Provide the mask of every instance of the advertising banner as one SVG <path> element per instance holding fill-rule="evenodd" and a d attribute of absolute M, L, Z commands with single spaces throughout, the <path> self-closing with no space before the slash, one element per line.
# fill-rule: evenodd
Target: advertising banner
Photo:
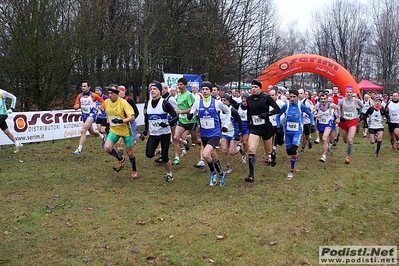
<path fill-rule="evenodd" d="M 183 77 L 187 79 L 188 83 L 187 89 L 191 92 L 191 85 L 193 84 L 197 84 L 200 89 L 202 86 L 202 76 L 197 74 L 182 74 L 168 73 L 164 73 L 164 80 L 165 82 L 168 86 L 170 89 L 172 86 L 176 86 L 178 82 L 178 79 Z"/>

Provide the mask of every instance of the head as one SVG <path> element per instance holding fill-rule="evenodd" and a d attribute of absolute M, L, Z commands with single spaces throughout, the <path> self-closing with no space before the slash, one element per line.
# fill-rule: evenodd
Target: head
<path fill-rule="evenodd" d="M 168 93 L 169 92 L 169 88 L 167 84 L 163 82 L 161 84 L 162 88 L 161 96 L 162 94 L 162 96 Z"/>
<path fill-rule="evenodd" d="M 102 88 L 100 86 L 96 86 L 98 87 L 95 87 L 95 93 L 99 95 L 100 97 L 103 93 Z"/>
<path fill-rule="evenodd" d="M 242 101 L 242 105 L 245 106 L 247 106 L 247 99 L 249 96 L 249 94 L 247 93 L 243 93 L 241 96 Z"/>
<path fill-rule="evenodd" d="M 119 91 L 119 97 L 124 98 L 125 98 L 127 90 L 125 86 L 121 85 L 118 87 Z"/>
<path fill-rule="evenodd" d="M 202 95 L 206 98 L 211 96 L 213 91 L 213 87 L 212 83 L 208 81 L 204 81 L 202 84 L 202 89 L 201 87 Z"/>
<path fill-rule="evenodd" d="M 108 86 L 108 92 L 109 98 L 111 101 L 112 102 L 116 102 L 119 98 L 119 86 L 115 84 L 112 84 Z"/>
<path fill-rule="evenodd" d="M 399 93 L 395 91 L 395 92 L 392 93 L 392 95 L 391 100 L 395 102 L 397 102 L 399 99 Z"/>
<path fill-rule="evenodd" d="M 289 95 L 289 99 L 288 97 L 290 103 L 297 103 L 299 94 L 298 90 L 292 89 L 288 91 Z"/>
<path fill-rule="evenodd" d="M 187 85 L 188 83 L 186 78 L 183 77 L 178 79 L 178 82 L 177 87 L 178 85 L 178 90 L 183 93 L 187 90 Z"/>
<path fill-rule="evenodd" d="M 255 94 L 256 95 L 261 93 L 262 86 L 262 82 L 258 79 L 254 79 L 254 81 L 253 79 L 251 83 L 252 87 L 251 85 L 252 94 Z"/>
<path fill-rule="evenodd" d="M 376 96 L 374 100 L 374 105 L 377 106 L 381 106 L 383 99 L 381 96 Z"/>
<path fill-rule="evenodd" d="M 229 94 L 226 93 L 221 96 L 221 100 L 224 104 L 228 106 L 230 105 L 230 101 L 231 97 Z"/>
<path fill-rule="evenodd" d="M 88 93 L 90 90 L 90 85 L 88 81 L 82 81 L 81 86 L 82 92 L 84 93 Z"/>
<path fill-rule="evenodd" d="M 332 91 L 333 94 L 335 95 L 339 94 L 339 90 L 337 86 L 333 86 Z"/>
<path fill-rule="evenodd" d="M 170 90 L 170 92 L 171 96 L 176 97 L 177 95 L 177 90 L 176 86 L 172 86 Z"/>
<path fill-rule="evenodd" d="M 276 101 L 278 97 L 278 95 L 276 89 L 272 88 L 268 90 L 270 91 L 269 92 L 268 94 Z"/>
<path fill-rule="evenodd" d="M 354 91 L 353 86 L 349 85 L 347 85 L 347 87 L 345 89 L 345 96 L 346 98 L 351 99 L 353 97 Z"/>
<path fill-rule="evenodd" d="M 305 93 L 303 92 L 305 92 L 303 88 L 299 88 L 301 89 L 298 89 L 298 96 L 299 100 L 303 100 L 305 97 Z"/>
<path fill-rule="evenodd" d="M 192 87 L 192 92 L 193 94 L 197 94 L 199 92 L 199 88 L 197 84 L 192 84 L 191 89 Z"/>
<path fill-rule="evenodd" d="M 212 89 L 211 93 L 213 97 L 217 97 L 218 95 L 218 87 L 217 86 L 213 86 Z"/>
<path fill-rule="evenodd" d="M 334 99 L 332 97 L 328 97 L 328 102 L 330 103 L 334 103 Z"/>
<path fill-rule="evenodd" d="M 370 95 L 366 93 L 364 96 L 364 100 L 366 101 L 370 100 Z"/>
<path fill-rule="evenodd" d="M 156 100 L 160 98 L 162 93 L 162 91 L 163 89 L 161 84 L 157 82 L 152 82 L 154 83 L 151 83 L 149 87 L 150 87 L 150 93 L 152 98 Z"/>
<path fill-rule="evenodd" d="M 322 93 L 319 97 L 319 101 L 323 104 L 321 105 L 325 105 L 329 102 L 328 98 L 328 95 L 324 93 Z M 334 99 L 330 97 L 332 101 Z"/>

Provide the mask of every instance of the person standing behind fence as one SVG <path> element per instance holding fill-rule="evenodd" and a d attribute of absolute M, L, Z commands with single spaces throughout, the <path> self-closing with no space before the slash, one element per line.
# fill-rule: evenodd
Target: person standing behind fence
<path fill-rule="evenodd" d="M 13 109 L 15 108 L 17 98 L 12 94 L 4 90 L 0 90 L 0 127 L 1 129 L 8 138 L 14 143 L 15 147 L 14 153 L 18 153 L 20 148 L 24 145 L 23 144 L 16 140 L 12 133 L 10 131 L 7 124 L 6 119 L 8 118 L 8 114 L 11 114 Z M 11 99 L 10 109 L 7 110 L 6 101 L 7 98 Z"/>
<path fill-rule="evenodd" d="M 83 125 L 81 131 L 81 135 L 78 148 L 72 153 L 76 155 L 80 155 L 82 151 L 83 146 L 86 140 L 86 134 L 88 130 L 90 134 L 99 137 L 103 142 L 104 136 L 100 132 L 94 129 L 93 124 L 96 120 L 98 114 L 101 114 L 104 109 L 104 100 L 97 94 L 90 92 L 90 85 L 88 81 L 83 81 L 81 85 L 82 93 L 77 96 L 75 101 L 74 108 L 76 110 L 81 109 L 82 115 Z M 97 111 L 97 107 L 96 103 L 97 101 L 101 102 L 100 108 Z"/>

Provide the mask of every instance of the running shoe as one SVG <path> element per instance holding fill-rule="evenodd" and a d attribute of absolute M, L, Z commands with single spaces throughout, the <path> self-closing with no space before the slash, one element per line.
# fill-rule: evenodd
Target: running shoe
<path fill-rule="evenodd" d="M 21 142 L 19 145 L 15 147 L 14 153 L 18 153 L 20 149 L 21 147 L 22 149 L 23 145 Z M 79 153 L 80 155 L 80 152 Z"/>
<path fill-rule="evenodd" d="M 220 186 L 224 186 L 225 184 L 225 178 L 227 173 L 226 172 L 222 172 L 219 177 L 219 184 Z"/>
<path fill-rule="evenodd" d="M 332 144 L 328 144 L 328 154 L 331 155 L 332 153 Z"/>
<path fill-rule="evenodd" d="M 394 144 L 391 149 L 392 152 L 396 151 L 396 146 Z"/>
<path fill-rule="evenodd" d="M 194 164 L 194 167 L 197 168 L 201 169 L 205 167 L 205 163 L 204 160 L 200 160 L 197 164 Z"/>
<path fill-rule="evenodd" d="M 156 159 L 155 158 L 154 162 L 159 163 L 163 163 L 163 161 L 162 157 L 160 157 Z"/>
<path fill-rule="evenodd" d="M 326 155 L 322 155 L 322 157 L 318 160 L 321 162 L 326 162 Z"/>
<path fill-rule="evenodd" d="M 183 147 L 181 150 L 181 153 L 182 151 L 181 156 L 185 156 L 187 153 L 187 152 Z"/>
<path fill-rule="evenodd" d="M 177 165 L 180 164 L 180 159 L 179 158 L 175 158 L 172 162 L 171 164 L 173 165 Z"/>
<path fill-rule="evenodd" d="M 242 156 L 241 161 L 241 163 L 245 163 L 243 164 L 247 163 L 246 157 L 244 156 Z"/>
<path fill-rule="evenodd" d="M 134 171 L 132 171 L 131 178 L 130 177 L 131 180 L 139 178 L 138 177 L 138 172 Z"/>
<path fill-rule="evenodd" d="M 226 173 L 225 171 L 226 174 L 230 174 L 232 172 L 232 168 L 229 164 L 227 167 Z"/>
<path fill-rule="evenodd" d="M 239 143 L 238 145 L 240 154 L 243 156 L 245 152 L 243 147 L 242 143 Z"/>
<path fill-rule="evenodd" d="M 189 152 L 190 148 L 188 141 L 184 141 L 184 147 L 187 152 L 188 150 Z"/>
<path fill-rule="evenodd" d="M 72 153 L 75 155 L 80 155 L 81 153 L 82 152 L 78 149 L 77 149 Z M 18 151 L 16 152 L 19 152 L 19 148 Z M 16 153 L 15 150 L 14 153 Z M 16 150 L 17 150 L 17 149 L 16 148 Z"/>
<path fill-rule="evenodd" d="M 399 150 L 399 143 L 396 143 L 396 149 Z"/>
<path fill-rule="evenodd" d="M 379 157 L 379 153 L 375 153 L 375 157 Z"/>
<path fill-rule="evenodd" d="M 168 174 L 169 175 L 166 175 L 165 179 L 165 183 L 171 183 L 173 180 L 173 176 L 172 176 Z"/>
<path fill-rule="evenodd" d="M 103 135 L 102 144 L 101 142 L 101 147 L 104 147 L 106 139 L 105 135 Z"/>
<path fill-rule="evenodd" d="M 321 143 L 320 142 L 320 139 L 318 137 L 314 142 L 317 144 Z"/>
<path fill-rule="evenodd" d="M 345 162 L 345 164 L 350 164 L 350 157 L 346 157 Z"/>
<path fill-rule="evenodd" d="M 124 168 L 125 157 L 122 156 L 122 160 L 119 161 L 118 159 L 117 164 L 113 169 L 117 172 L 118 172 Z"/>
<path fill-rule="evenodd" d="M 270 164 L 272 160 L 270 159 L 272 158 L 268 158 L 264 160 L 264 163 L 269 164 Z"/>
<path fill-rule="evenodd" d="M 294 176 L 293 172 L 291 171 L 289 171 L 286 179 L 287 181 L 291 181 Z"/>
<path fill-rule="evenodd" d="M 210 181 L 209 186 L 212 186 L 210 187 L 217 185 L 216 174 L 215 172 L 214 172 L 210 174 Z"/>
<path fill-rule="evenodd" d="M 367 136 L 366 132 L 363 132 L 363 137 L 366 138 Z"/>
<path fill-rule="evenodd" d="M 245 179 L 245 182 L 254 183 L 254 177 L 252 175 L 248 175 Z"/>
<path fill-rule="evenodd" d="M 308 148 L 311 149 L 312 149 L 313 145 L 313 144 L 312 140 L 309 140 L 308 143 Z"/>

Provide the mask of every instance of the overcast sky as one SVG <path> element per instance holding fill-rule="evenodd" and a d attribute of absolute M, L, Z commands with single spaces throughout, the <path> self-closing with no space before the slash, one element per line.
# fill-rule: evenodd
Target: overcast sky
<path fill-rule="evenodd" d="M 293 20 L 296 20 L 298 29 L 303 30 L 307 29 L 305 28 L 310 25 L 311 17 L 312 13 L 316 11 L 316 10 L 320 10 L 322 6 L 330 5 L 335 0 L 274 0 L 275 3 L 279 11 L 282 21 L 281 26 L 285 27 L 290 24 Z M 363 3 L 367 3 L 367 0 L 360 0 L 359 2 Z"/>

